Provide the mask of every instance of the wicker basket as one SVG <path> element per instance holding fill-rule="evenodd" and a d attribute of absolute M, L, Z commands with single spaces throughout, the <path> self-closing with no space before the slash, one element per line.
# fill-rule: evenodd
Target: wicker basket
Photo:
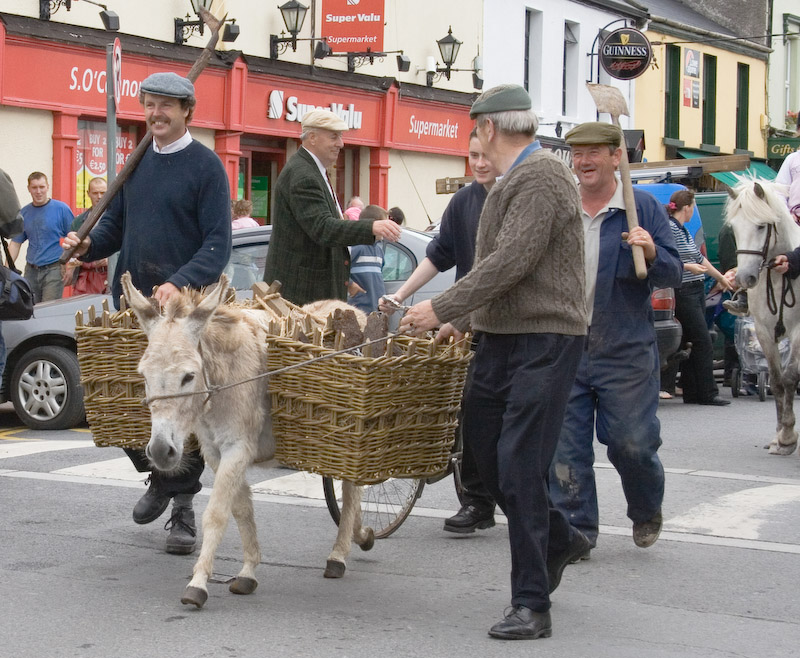
<path fill-rule="evenodd" d="M 277 441 L 277 459 L 293 467 L 361 484 L 373 483 L 392 477 L 426 477 L 442 471 L 446 466 L 454 439 L 461 396 L 472 352 L 464 345 L 437 346 L 430 340 L 399 337 L 389 340 L 385 355 L 374 359 L 345 353 L 270 377 L 273 428 Z M 270 336 L 268 340 L 268 363 L 270 371 L 297 364 L 333 351 L 328 348 L 296 341 L 286 337 Z"/>
<path fill-rule="evenodd" d="M 91 310 L 88 325 L 83 324 L 80 313 L 76 322 L 76 336 L 87 420 L 96 445 L 102 447 L 144 448 L 150 437 L 150 412 L 143 403 L 145 396 L 144 380 L 136 370 L 148 342 L 143 331 L 135 326 L 135 319 L 130 310 L 111 313 L 104 311 L 101 317 L 96 318 Z"/>

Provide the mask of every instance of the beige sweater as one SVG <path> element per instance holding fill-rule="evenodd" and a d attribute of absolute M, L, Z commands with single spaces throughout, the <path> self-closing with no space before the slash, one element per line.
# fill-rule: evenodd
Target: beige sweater
<path fill-rule="evenodd" d="M 571 172 L 560 159 L 543 148 L 533 153 L 494 185 L 485 203 L 479 224 L 474 269 L 450 288 L 432 299 L 433 310 L 440 321 L 453 323 L 464 331 L 467 314 L 473 330 L 502 334 L 531 333 L 552 333 L 568 335 L 586 334 L 587 317 L 584 292 L 585 280 L 583 234 L 579 194 Z"/>

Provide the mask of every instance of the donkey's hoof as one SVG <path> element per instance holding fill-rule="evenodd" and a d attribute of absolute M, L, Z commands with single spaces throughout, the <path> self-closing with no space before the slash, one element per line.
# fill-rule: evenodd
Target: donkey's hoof
<path fill-rule="evenodd" d="M 796 443 L 786 445 L 777 442 L 773 442 L 769 444 L 769 454 L 779 455 L 783 456 L 792 454 L 796 448 Z"/>
<path fill-rule="evenodd" d="M 327 562 L 326 568 L 324 572 L 324 578 L 343 578 L 346 568 L 346 563 L 328 559 Z"/>
<path fill-rule="evenodd" d="M 374 546 L 375 542 L 375 534 L 372 528 L 366 527 L 364 530 L 367 536 L 363 542 L 359 544 L 362 551 L 367 551 L 371 550 Z"/>
<path fill-rule="evenodd" d="M 193 604 L 199 609 L 201 609 L 207 600 L 208 594 L 206 590 L 192 586 L 188 586 L 185 590 L 180 603 L 187 604 Z"/>
<path fill-rule="evenodd" d="M 246 577 L 236 577 L 229 586 L 229 591 L 235 594 L 247 595 L 252 593 L 256 590 L 258 583 L 255 579 Z"/>

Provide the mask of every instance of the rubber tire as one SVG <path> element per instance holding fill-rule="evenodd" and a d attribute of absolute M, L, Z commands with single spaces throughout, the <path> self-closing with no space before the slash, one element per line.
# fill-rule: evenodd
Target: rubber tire
<path fill-rule="evenodd" d="M 757 376 L 757 387 L 759 399 L 762 403 L 766 400 L 767 392 L 767 372 L 760 371 Z"/>
<path fill-rule="evenodd" d="M 82 422 L 85 417 L 82 387 L 80 381 L 80 372 L 77 356 L 72 350 L 59 346 L 40 346 L 24 354 L 15 366 L 10 384 L 10 395 L 15 411 L 23 423 L 32 429 L 43 430 L 63 430 L 72 428 Z M 42 375 L 46 378 L 40 386 L 46 389 L 55 382 L 63 381 L 66 387 L 65 395 L 45 390 L 40 393 L 39 401 L 50 401 L 54 404 L 49 409 L 44 405 L 44 412 L 39 411 L 31 412 L 31 403 L 36 401 L 36 393 L 31 389 L 37 385 L 32 380 Z M 20 391 L 20 384 L 26 374 L 30 376 L 25 390 Z"/>
<path fill-rule="evenodd" d="M 738 367 L 733 367 L 731 371 L 731 394 L 733 398 L 738 398 L 740 394 L 741 382 L 741 373 Z"/>
<path fill-rule="evenodd" d="M 400 479 L 391 478 L 383 482 L 363 486 L 364 496 L 362 503 L 362 525 L 372 527 L 376 539 L 383 539 L 389 536 L 398 529 L 409 515 L 417 500 L 421 495 L 425 484 L 424 480 L 404 478 Z M 327 506 L 332 519 L 338 526 L 341 516 L 341 511 L 335 489 L 333 478 L 323 477 L 323 489 Z M 369 511 L 370 501 L 391 501 L 391 511 L 378 514 Z M 398 493 L 401 489 L 404 493 Z"/>

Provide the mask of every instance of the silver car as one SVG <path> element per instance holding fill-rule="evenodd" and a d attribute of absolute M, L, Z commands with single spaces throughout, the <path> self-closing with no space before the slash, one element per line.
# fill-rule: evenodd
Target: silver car
<path fill-rule="evenodd" d="M 0 402 L 12 401 L 16 413 L 24 424 L 34 429 L 58 430 L 71 428 L 84 420 L 83 394 L 76 352 L 75 314 L 94 306 L 99 315 L 104 298 L 113 310 L 111 295 L 80 295 L 35 305 L 34 318 L 25 321 L 1 323 L 7 350 L 7 358 L 0 395 Z M 232 255 L 225 272 L 241 296 L 247 296 L 253 283 L 262 280 L 271 230 L 271 226 L 234 230 Z M 399 243 L 386 243 L 383 274 L 388 294 L 397 291 L 425 256 L 427 246 L 432 239 L 432 235 L 404 228 Z M 439 274 L 406 302 L 411 303 L 427 299 L 448 288 L 454 281 L 454 270 Z"/>

